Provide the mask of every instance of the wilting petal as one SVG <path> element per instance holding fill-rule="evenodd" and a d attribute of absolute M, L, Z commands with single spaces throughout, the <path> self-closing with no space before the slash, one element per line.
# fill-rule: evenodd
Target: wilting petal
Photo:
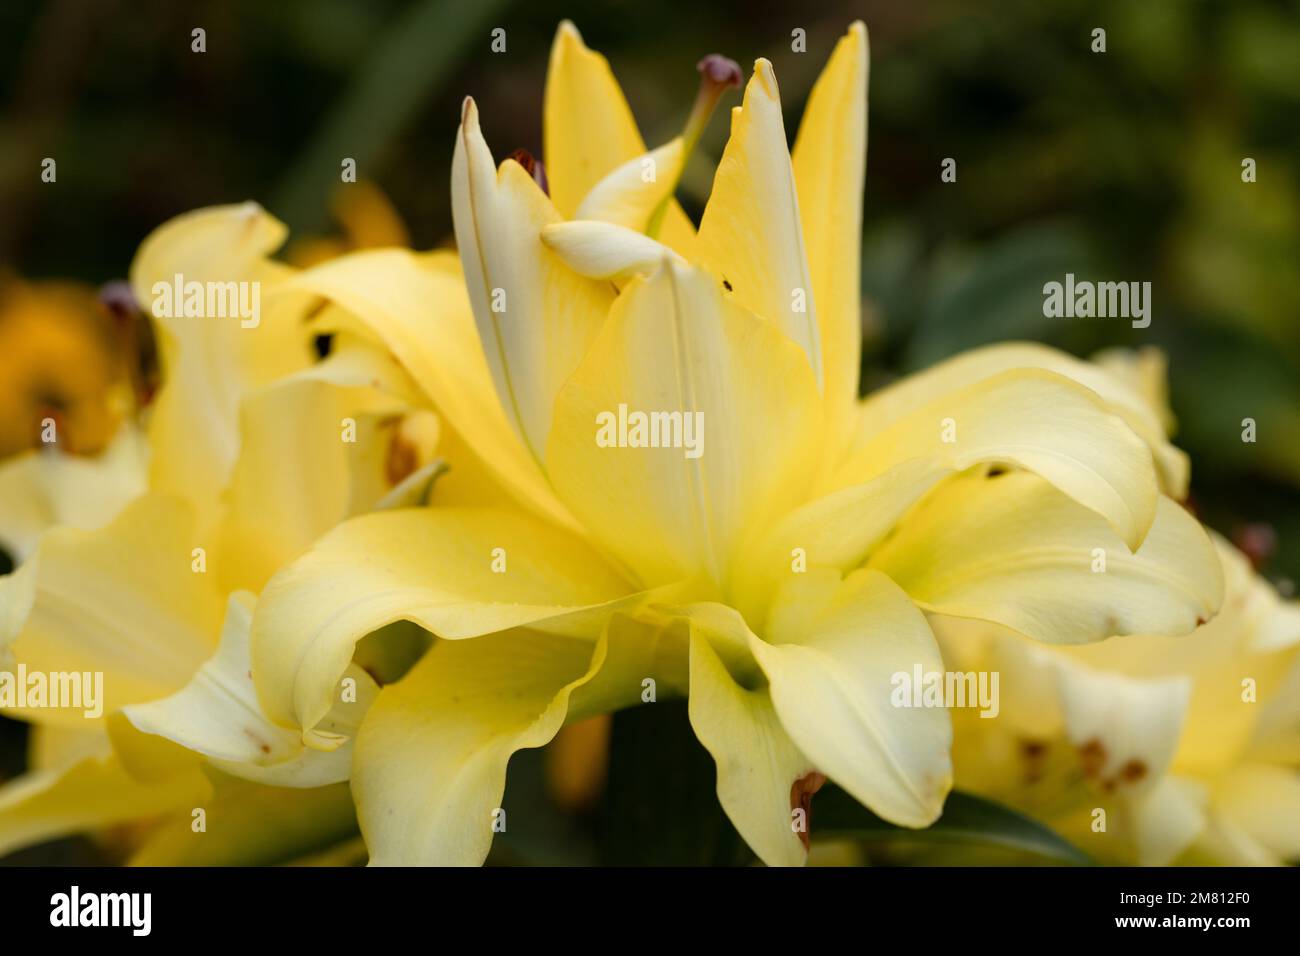
<path fill-rule="evenodd" d="M 833 461 L 847 439 L 857 403 L 861 341 L 860 257 L 863 189 L 866 154 L 867 89 L 869 60 L 866 28 L 856 21 L 839 41 L 810 94 L 791 156 L 820 332 L 825 381 L 829 454 Z"/>
<path fill-rule="evenodd" d="M 127 821 L 202 805 L 208 790 L 199 778 L 185 774 L 168 781 L 140 781 L 127 772 L 107 747 L 105 738 L 104 752 L 83 757 L 67 765 L 31 772 L 0 787 L 0 856 L 19 848 L 48 840 Z"/>
<path fill-rule="evenodd" d="M 272 724 L 261 711 L 251 674 L 249 635 L 255 598 L 243 591 L 231 597 L 217 654 L 200 668 L 188 685 L 168 698 L 124 708 L 125 715 L 138 730 L 167 738 L 208 758 L 212 764 L 234 776 L 266 784 L 289 787 L 316 787 L 348 779 L 352 754 L 351 741 L 378 689 L 373 679 L 361 668 L 350 664 L 345 677 L 352 679 L 350 698 L 340 697 L 320 727 L 322 732 L 337 737 L 341 745 L 328 753 L 304 747 L 301 733 Z"/>
<path fill-rule="evenodd" d="M 1047 643 L 1076 644 L 1124 634 L 1186 634 L 1216 613 L 1223 600 L 1223 580 L 1218 558 L 1202 527 L 1177 504 L 1160 498 L 1154 523 L 1141 548 L 1133 554 L 1104 521 L 1031 473 L 1009 472 L 993 477 L 971 474 L 950 480 L 917 508 L 869 559 L 869 566 L 886 572 L 925 609 L 948 615 L 992 621 Z"/>
<path fill-rule="evenodd" d="M 174 316 L 154 316 L 165 384 L 154 403 L 150 420 L 151 488 L 187 499 L 196 507 L 201 528 L 212 520 L 219 496 L 238 452 L 238 410 L 244 391 L 310 364 L 310 340 L 299 313 L 266 308 L 255 326 L 245 327 L 241 315 L 185 317 L 180 303 L 173 303 Z M 289 274 L 289 269 L 266 258 L 284 241 L 287 229 L 253 202 L 201 210 L 179 216 L 154 231 L 142 244 L 131 267 L 131 284 L 140 307 L 152 315 L 156 283 L 173 287 L 177 274 L 187 283 L 251 283 L 259 298 Z"/>
<path fill-rule="evenodd" d="M 822 347 L 794 180 L 787 144 L 776 82 L 770 62 L 760 58 L 746 90 L 742 107 L 733 108 L 731 135 L 717 170 L 710 199 L 703 215 L 698 236 L 699 260 L 729 284 L 736 302 L 771 322 L 804 351 L 820 387 L 823 381 Z"/>
<path fill-rule="evenodd" d="M 939 648 L 924 617 L 898 585 L 875 571 L 859 571 L 841 580 L 838 572 L 822 569 L 794 577 L 777 596 L 763 640 L 751 638 L 749 646 L 769 679 L 773 703 L 785 729 L 815 766 L 877 814 L 902 826 L 925 827 L 938 817 L 953 779 L 949 751 L 953 732 L 946 709 L 905 706 L 911 701 L 897 702 L 899 674 L 911 681 L 918 666 L 924 675 L 944 670 Z"/>
<path fill-rule="evenodd" d="M 352 786 L 372 865 L 478 865 L 487 855 L 505 787 L 506 765 L 515 750 L 542 746 L 552 739 L 566 718 L 570 693 L 600 668 L 605 642 L 563 638 L 517 629 L 466 641 L 439 641 L 401 681 L 383 688 L 363 724 L 358 738 Z"/>
<path fill-rule="evenodd" d="M 661 243 L 641 233 L 622 226 L 596 221 L 572 221 L 553 224 L 542 228 L 541 239 L 570 269 L 585 277 L 622 281 L 636 274 L 650 274 L 668 258 L 684 264 L 683 260 Z"/>
<path fill-rule="evenodd" d="M 587 48 L 572 22 L 561 22 L 551 50 L 544 100 L 544 155 L 551 196 L 562 217 L 574 218 L 582 201 L 600 181 L 624 164 L 646 153 L 646 147 L 624 96 L 604 56 Z M 669 204 L 660 237 L 688 260 L 693 256 L 694 228 L 676 201 Z"/>
<path fill-rule="evenodd" d="M 588 355 L 558 397 L 548 456 L 556 491 L 598 540 L 635 570 L 647 587 L 701 575 L 721 581 L 740 535 L 803 496 L 820 438 L 820 405 L 807 361 L 772 327 L 724 298 L 710 275 L 666 262 L 651 278 L 633 280 L 624 290 Z M 632 447 L 634 435 L 618 435 L 620 413 L 644 415 L 651 431 L 650 414 L 660 414 L 669 447 Z"/>
<path fill-rule="evenodd" d="M 194 572 L 192 550 L 205 544 L 195 538 L 192 513 L 186 504 L 165 496 L 150 495 L 133 501 L 112 523 L 91 532 L 59 527 L 45 534 L 35 554 L 11 576 L 0 579 L 0 647 L 11 642 L 14 657 L 30 671 L 102 673 L 104 715 L 127 704 L 162 697 L 183 686 L 216 645 L 221 619 L 221 602 L 208 574 Z M 82 708 L 23 711 L 29 719 L 86 726 Z"/>
<path fill-rule="evenodd" d="M 796 783 L 815 769 L 790 739 L 775 712 L 768 687 L 750 690 L 738 685 L 706 637 L 698 633 L 690 643 L 691 691 L 689 701 L 690 720 L 697 736 L 717 762 L 717 794 L 723 809 L 751 849 L 768 865 L 802 865 L 807 854 L 792 821 L 792 793 Z"/>
<path fill-rule="evenodd" d="M 1125 377 L 1052 348 L 1034 343 L 1007 343 L 967 351 L 872 394 L 863 402 L 856 431 L 855 448 L 871 443 L 879 433 L 926 406 L 933 406 L 939 397 L 966 391 L 980 382 L 1019 369 L 1037 369 L 1068 378 L 1089 390 L 1106 410 L 1120 417 L 1151 448 L 1164 492 L 1179 501 L 1186 496 L 1188 477 L 1187 455 L 1169 443 L 1159 410 Z M 962 406 L 956 405 L 951 413 L 955 419 Z"/>
<path fill-rule="evenodd" d="M 252 641 L 253 673 L 262 707 L 270 720 L 287 727 L 302 727 L 310 746 L 332 748 L 335 737 L 315 729 L 330 711 L 357 641 L 393 621 L 410 620 L 443 638 L 465 638 L 535 622 L 627 595 L 629 587 L 597 554 L 571 535 L 521 515 L 480 509 L 440 508 L 378 512 L 346 521 L 271 580 L 261 597 L 254 619 Z"/>
<path fill-rule="evenodd" d="M 546 516 L 563 522 L 564 515 L 537 464 L 514 432 L 499 402 L 476 330 L 457 255 L 444 252 L 418 256 L 403 250 L 380 250 L 344 256 L 304 272 L 281 287 L 286 295 L 303 294 L 325 298 L 346 311 L 341 321 L 354 320 L 353 330 L 367 330 L 392 351 L 446 419 L 462 434 L 473 436 L 472 450 L 520 501 Z"/>

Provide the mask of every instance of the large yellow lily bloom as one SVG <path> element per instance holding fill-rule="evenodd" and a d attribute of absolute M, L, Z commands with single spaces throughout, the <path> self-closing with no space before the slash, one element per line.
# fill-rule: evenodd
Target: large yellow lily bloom
<path fill-rule="evenodd" d="M 480 863 L 489 851 L 511 753 L 549 742 L 564 723 L 671 694 L 688 694 L 691 723 L 718 763 L 718 798 L 749 845 L 768 864 L 799 864 L 807 852 L 797 810 L 827 776 L 886 819 L 918 828 L 936 820 L 952 781 L 948 713 L 890 706 L 891 674 L 944 666 L 924 611 L 993 621 L 1046 643 L 1079 644 L 1127 633 L 1181 635 L 1215 614 L 1223 597 L 1220 564 L 1205 532 L 1174 500 L 1185 493 L 1186 465 L 1137 391 L 1121 378 L 1043 347 L 1019 345 L 979 350 L 858 401 L 860 220 L 865 156 L 867 36 L 858 23 L 840 40 L 813 91 L 791 153 L 772 65 L 760 59 L 745 90 L 697 233 L 669 198 L 685 150 L 677 140 L 648 152 L 607 64 L 564 23 L 553 47 L 543 115 L 549 195 L 516 160 L 495 164 L 467 100 L 455 146 L 451 187 L 456 231 L 477 339 L 418 340 L 412 329 L 428 319 L 424 276 L 408 262 L 387 261 L 385 275 L 339 267 L 313 289 L 342 303 L 384 343 L 519 503 L 517 508 L 417 508 L 359 516 L 339 526 L 269 582 L 253 615 L 252 672 L 264 713 L 317 749 L 339 745 L 331 717 L 358 640 L 396 621 L 414 621 L 438 638 L 402 680 L 381 688 L 355 739 L 351 783 L 372 863 Z M 596 441 L 602 419 L 623 409 L 702 419 L 702 452 Z M 1107 576 L 1090 573 L 1095 548 L 1111 555 Z"/>

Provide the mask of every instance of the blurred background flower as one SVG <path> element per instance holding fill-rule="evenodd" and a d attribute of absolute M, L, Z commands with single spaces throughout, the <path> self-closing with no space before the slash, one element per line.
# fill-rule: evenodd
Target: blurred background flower
<path fill-rule="evenodd" d="M 1191 502 L 1202 519 L 1232 540 L 1285 595 L 1300 576 L 1300 82 L 1300 3 L 1278 0 L 1212 4 L 1008 0 L 994 5 L 942 0 L 799 3 L 774 0 L 561 2 L 410 0 L 224 0 L 177 5 L 158 0 L 13 0 L 0 13 L 0 457 L 38 445 L 40 420 L 55 417 L 66 454 L 96 454 L 114 432 L 123 402 L 148 383 L 148 343 L 97 303 L 93 289 L 122 276 L 140 240 L 168 217 L 203 206 L 256 199 L 305 239 L 286 255 L 304 265 L 346 249 L 396 243 L 427 249 L 450 242 L 450 150 L 464 94 L 480 103 L 489 141 L 541 155 L 541 80 L 557 20 L 573 18 L 590 45 L 608 55 L 651 144 L 677 134 L 696 89 L 695 60 L 714 49 L 745 63 L 766 55 L 778 74 L 791 135 L 814 77 L 846 23 L 862 17 L 871 29 L 872 57 L 863 275 L 865 309 L 864 390 L 978 344 L 1022 337 L 1085 356 L 1110 346 L 1158 346 L 1166 353 L 1177 442 L 1193 457 Z M 1045 319 L 1040 289 L 1070 271 L 1083 278 L 1153 282 L 1154 320 L 1146 330 L 1112 319 Z M 616 727 L 605 803 L 587 812 L 597 841 L 611 813 L 679 813 L 687 798 L 664 797 L 657 808 L 627 808 L 630 775 L 654 772 L 620 757 L 617 742 L 648 736 L 641 714 Z M 582 857 L 568 818 L 540 827 L 545 772 L 524 753 L 506 801 L 551 836 L 534 849 L 548 860 Z M 678 196 L 697 221 L 728 126 L 714 122 L 690 161 Z M 24 765 L 22 728 L 0 718 L 0 778 Z M 711 823 L 696 818 L 681 846 L 712 859 L 730 859 L 727 843 L 700 836 Z M 341 158 L 356 159 L 359 181 L 354 192 L 337 190 Z M 506 29 L 506 53 L 490 52 L 493 28 Z M 1090 52 L 1095 27 L 1107 30 L 1107 52 Z M 955 158 L 957 182 L 941 182 L 940 163 Z M 192 29 L 206 30 L 206 53 L 191 52 Z M 40 181 L 44 158 L 57 160 L 57 181 Z M 1256 420 L 1257 442 L 1242 442 L 1242 419 Z M 793 30 L 805 30 L 807 54 L 791 50 Z M 1241 181 L 1243 159 L 1256 161 L 1256 182 Z M 604 848 L 608 860 L 635 855 L 620 845 Z"/>

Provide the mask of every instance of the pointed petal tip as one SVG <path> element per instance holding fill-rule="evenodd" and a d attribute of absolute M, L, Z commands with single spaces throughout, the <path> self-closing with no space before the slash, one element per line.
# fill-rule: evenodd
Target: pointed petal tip
<path fill-rule="evenodd" d="M 842 41 L 854 44 L 863 58 L 869 58 L 870 52 L 869 32 L 863 21 L 857 19 L 849 28 Z"/>
<path fill-rule="evenodd" d="M 761 57 L 755 61 L 753 75 L 746 89 L 746 95 L 757 83 L 761 88 L 763 93 L 768 97 L 775 100 L 779 100 L 779 90 L 772 63 L 768 59 Z"/>

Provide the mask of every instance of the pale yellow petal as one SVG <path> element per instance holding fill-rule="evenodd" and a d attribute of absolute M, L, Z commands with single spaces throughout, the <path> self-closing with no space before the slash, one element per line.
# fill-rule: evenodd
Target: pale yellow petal
<path fill-rule="evenodd" d="M 1020 367 L 980 380 L 969 386 L 924 401 L 858 446 L 833 480 L 836 488 L 862 483 L 884 473 L 893 464 L 915 458 L 930 458 L 957 472 L 982 462 L 1013 464 L 1039 474 L 1086 507 L 1101 514 L 1131 548 L 1139 547 L 1155 515 L 1158 488 L 1150 450 L 1125 422 L 1108 410 L 1093 392 L 1055 372 Z"/>
<path fill-rule="evenodd" d="M 306 271 L 282 286 L 284 295 L 323 298 L 339 306 L 343 314 L 339 318 L 355 331 L 367 330 L 391 351 L 433 402 L 439 412 L 460 434 L 473 436 L 472 449 L 501 484 L 536 512 L 561 521 L 566 520 L 538 465 L 516 436 L 499 402 L 478 337 L 458 259 L 454 253 L 438 252 L 420 256 L 401 250 L 377 250 L 345 256 Z"/>
<path fill-rule="evenodd" d="M 321 724 L 321 731 L 339 739 L 341 745 L 329 752 L 305 748 L 301 733 L 271 723 L 261 710 L 252 678 L 249 637 L 255 598 L 242 591 L 231 597 L 219 648 L 183 689 L 164 699 L 125 707 L 124 714 L 139 731 L 164 737 L 207 758 L 214 766 L 236 777 L 281 787 L 316 787 L 346 780 L 350 774 L 352 753 L 351 741 L 378 689 L 373 679 L 360 667 L 350 665 L 331 712 Z"/>
<path fill-rule="evenodd" d="M 618 225 L 640 232 L 645 232 L 653 212 L 671 192 L 681 173 L 685 157 L 682 139 L 678 137 L 666 144 L 641 156 L 631 158 L 607 174 L 584 198 L 571 218 L 575 220 L 596 220 Z"/>
<path fill-rule="evenodd" d="M 1143 679 L 1099 671 L 1061 659 L 1055 671 L 1067 738 L 1078 751 L 1084 780 L 1115 803 L 1119 816 L 1116 836 L 1125 843 L 1119 854 L 1130 853 L 1138 865 L 1167 865 L 1195 841 L 1207 822 L 1195 788 L 1186 787 L 1169 775 L 1191 701 L 1192 681 L 1185 677 Z"/>
<path fill-rule="evenodd" d="M 1165 775 L 1137 801 L 1125 805 L 1121 811 L 1121 825 L 1131 832 L 1132 862 L 1141 866 L 1167 866 L 1200 838 L 1207 826 L 1205 790 L 1195 782 Z"/>
<path fill-rule="evenodd" d="M 548 744 L 565 720 L 570 692 L 599 668 L 605 644 L 538 634 L 518 629 L 465 641 L 439 641 L 403 679 L 383 689 L 363 723 L 357 743 L 353 789 L 372 865 L 477 865 L 484 862 L 495 832 L 511 832 L 501 806 L 509 758 L 516 750 Z"/>
<path fill-rule="evenodd" d="M 240 452 L 224 502 L 221 531 L 221 551 L 230 558 L 218 567 L 225 590 L 260 590 L 272 574 L 336 524 L 357 511 L 370 509 L 393 485 L 386 472 L 398 415 L 416 401 L 404 370 L 380 347 L 364 347 L 340 332 L 332 352 L 324 361 L 250 393 L 243 402 L 240 417 Z"/>
<path fill-rule="evenodd" d="M 483 350 L 506 415 L 535 458 L 542 461 L 556 393 L 581 360 L 606 315 L 614 295 L 608 284 L 578 275 L 564 265 L 540 240 L 540 229 L 561 219 L 548 197 L 515 160 L 506 160 L 497 171 L 482 135 L 473 101 L 466 100 L 452 164 L 452 212 L 468 293 Z"/>
<path fill-rule="evenodd" d="M 193 806 L 204 810 L 204 829 L 196 831 L 191 810 L 173 815 L 151 833 L 129 860 L 129 865 L 155 867 L 182 866 L 264 866 L 288 863 L 303 855 L 335 844 L 357 833 L 352 796 L 346 783 L 301 790 L 266 786 L 219 776 L 212 797 Z"/>
<path fill-rule="evenodd" d="M 723 809 L 751 849 L 768 865 L 802 866 L 807 855 L 792 817 L 792 792 L 796 782 L 814 770 L 810 762 L 791 741 L 775 711 L 768 688 L 747 689 L 735 682 L 706 637 L 699 633 L 691 639 L 691 690 L 688 709 L 695 733 L 717 762 L 717 794 Z"/>
<path fill-rule="evenodd" d="M 262 595 L 254 619 L 252 641 L 253 671 L 261 704 L 269 719 L 285 727 L 302 727 L 311 746 L 330 746 L 331 736 L 315 729 L 330 711 L 357 641 L 393 621 L 410 620 L 443 638 L 465 638 L 552 618 L 621 597 L 631 589 L 597 554 L 569 534 L 521 515 L 477 509 L 421 508 L 372 513 L 344 522 L 271 580 Z"/>
<path fill-rule="evenodd" d="M 1035 471 L 1088 507 L 1097 511 L 1131 543 L 1140 542 L 1155 515 L 1157 495 L 1149 451 L 1124 423 L 1101 406 L 1094 393 L 1054 373 L 1031 369 L 1008 371 L 942 397 L 910 406 L 893 423 L 857 449 L 831 481 L 832 490 L 788 513 L 770 526 L 757 529 L 736 575 L 734 593 L 740 609 L 759 627 L 774 586 L 802 566 L 830 566 L 846 571 L 860 565 L 915 503 L 945 478 L 980 463 L 1011 463 Z"/>
<path fill-rule="evenodd" d="M 216 645 L 222 615 L 221 602 L 210 573 L 196 573 L 192 550 L 205 544 L 195 537 L 192 512 L 182 501 L 150 494 L 133 502 L 110 524 L 90 532 L 60 527 L 46 534 L 34 555 L 15 574 L 0 581 L 0 645 L 12 642 L 13 657 L 30 672 L 99 674 L 103 690 L 95 706 L 105 715 L 127 704 L 162 697 L 183 686 Z M 17 709 L 29 719 L 85 726 L 84 707 Z"/>
<path fill-rule="evenodd" d="M 861 294 L 860 277 L 863 191 L 867 145 L 867 94 L 869 58 L 866 28 L 856 21 L 839 41 L 810 94 L 791 155 L 822 345 L 827 408 L 829 456 L 833 459 L 847 440 L 856 409 L 861 345 Z"/>
<path fill-rule="evenodd" d="M 1294 861 L 1300 858 L 1300 771 L 1293 767 L 1259 763 L 1242 764 L 1215 782 L 1212 788 L 1212 799 L 1215 812 L 1268 850 L 1277 860 Z"/>
<path fill-rule="evenodd" d="M 805 494 L 820 437 L 820 407 L 812 375 L 802 354 L 771 326 L 727 300 L 708 274 L 666 262 L 653 276 L 629 283 L 583 363 L 559 395 L 548 455 L 556 491 L 602 545 L 636 571 L 646 587 L 701 575 L 721 582 L 743 534 L 763 524 Z M 634 416 L 643 416 L 639 439 L 633 432 Z"/>
<path fill-rule="evenodd" d="M 776 713 L 793 740 L 820 770 L 881 817 L 904 826 L 923 827 L 937 820 L 952 782 L 950 721 L 944 708 L 908 706 L 910 698 L 900 690 L 901 680 L 912 680 L 918 667 L 923 675 L 943 671 L 942 655 L 925 619 L 906 594 L 883 574 L 863 570 L 841 579 L 837 571 L 822 569 L 794 577 L 777 596 L 763 639 L 751 638 L 750 647 L 769 680 Z"/>
<path fill-rule="evenodd" d="M 1097 402 L 1121 419 L 1149 446 L 1160 474 L 1162 491 L 1180 501 L 1186 496 L 1189 468 L 1186 454 L 1169 443 L 1159 409 L 1153 408 L 1147 395 L 1126 376 L 1038 343 L 1014 342 L 975 349 L 961 354 L 873 393 L 863 402 L 855 433 L 854 448 L 865 444 L 902 419 L 952 393 L 964 393 L 981 381 L 1019 369 L 1037 369 L 1068 378 L 1093 393 Z"/>
<path fill-rule="evenodd" d="M 201 805 L 209 792 L 205 785 L 195 789 L 195 777 L 179 777 L 170 782 L 140 781 L 129 774 L 111 752 L 84 757 L 66 766 L 29 773 L 0 787 L 0 856 L 21 848 L 48 840 Z"/>
<path fill-rule="evenodd" d="M 573 271 L 590 278 L 623 281 L 634 275 L 652 273 L 667 259 L 684 264 L 683 260 L 661 243 L 627 227 L 596 221 L 572 221 L 555 223 L 544 227 L 541 232 L 542 241 Z"/>
<path fill-rule="evenodd" d="M 95 456 L 67 455 L 56 448 L 22 453 L 0 462 L 0 544 L 17 564 L 31 554 L 44 531 L 59 525 L 85 529 L 98 528 L 114 518 L 129 501 L 146 491 L 148 452 L 142 436 L 135 426 L 124 422 L 105 451 Z"/>
<path fill-rule="evenodd" d="M 1217 555 L 1203 529 L 1183 508 L 1161 498 L 1155 522 L 1141 548 L 1133 554 L 1100 517 L 1078 505 L 1042 479 L 1025 472 L 1009 472 L 991 477 L 968 473 L 941 486 L 897 527 L 895 534 L 870 557 L 868 564 L 890 575 L 923 607 L 934 612 L 991 621 L 1048 643 L 1077 644 L 1123 634 L 1186 634 L 1216 613 L 1223 600 L 1222 574 Z"/>
<path fill-rule="evenodd" d="M 699 260 L 728 284 L 735 301 L 770 322 L 804 351 L 820 389 L 824 380 L 822 349 L 814 290 L 803 239 L 798 198 L 787 145 L 776 80 L 770 62 L 760 59 L 746 88 L 742 107 L 733 108 L 731 135 L 719 165 L 698 234 Z"/>
<path fill-rule="evenodd" d="M 153 404 L 150 418 L 151 488 L 185 498 L 196 508 L 200 527 L 209 525 L 238 452 L 238 410 L 244 392 L 311 363 L 310 336 L 301 321 L 301 311 L 270 308 L 264 298 L 290 271 L 267 257 L 283 243 L 287 229 L 254 203 L 201 209 L 178 217 L 155 230 L 141 246 L 131 267 L 131 284 L 140 307 L 155 318 L 164 384 Z M 164 292 L 175 287 L 178 275 L 182 284 L 204 283 L 203 315 L 185 315 L 180 302 L 172 301 L 172 315 L 165 315 Z M 208 315 L 208 290 L 219 288 L 225 297 L 225 315 Z M 259 305 L 247 318 L 234 302 Z"/>
<path fill-rule="evenodd" d="M 544 156 L 551 196 L 563 218 L 574 218 L 582 201 L 599 182 L 622 165 L 646 152 L 646 147 L 625 98 L 604 56 L 587 48 L 576 28 L 567 19 L 559 25 L 551 50 L 544 97 L 543 130 Z M 695 229 L 675 200 L 670 203 L 660 235 L 664 242 L 688 259 L 692 259 Z"/>

